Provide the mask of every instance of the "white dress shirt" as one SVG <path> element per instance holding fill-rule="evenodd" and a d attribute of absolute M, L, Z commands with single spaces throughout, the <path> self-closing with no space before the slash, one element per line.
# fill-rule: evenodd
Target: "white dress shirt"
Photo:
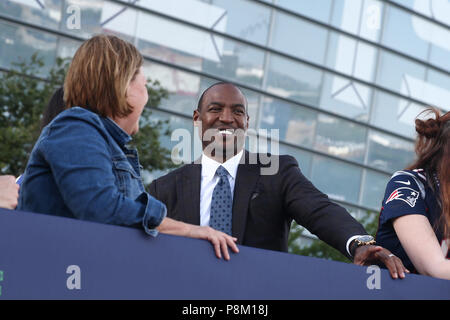
<path fill-rule="evenodd" d="M 238 166 L 243 154 L 243 150 L 222 164 L 210 158 L 204 154 L 202 154 L 201 165 L 202 165 L 201 174 L 201 182 L 200 205 L 200 226 L 209 226 L 211 205 L 213 191 L 220 178 L 215 174 L 218 167 L 223 166 L 227 171 L 229 173 L 228 178 L 231 190 L 232 200 L 234 195 L 234 188 Z"/>

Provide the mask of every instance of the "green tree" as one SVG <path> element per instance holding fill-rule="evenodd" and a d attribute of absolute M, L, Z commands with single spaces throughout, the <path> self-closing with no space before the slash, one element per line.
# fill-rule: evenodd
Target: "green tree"
<path fill-rule="evenodd" d="M 29 61 L 20 61 L 14 64 L 11 70 L 0 74 L 0 174 L 10 174 L 17 176 L 24 172 L 32 148 L 40 133 L 40 124 L 43 112 L 56 89 L 62 86 L 69 63 L 68 59 L 57 59 L 55 65 L 50 71 L 47 78 L 43 79 L 34 75 L 41 74 L 44 66 L 43 60 L 35 53 Z M 174 166 L 170 158 L 170 151 L 160 145 L 159 138 L 161 134 L 168 134 L 168 128 L 164 130 L 166 122 L 152 120 L 150 106 L 154 108 L 158 106 L 162 100 L 168 97 L 168 91 L 161 87 L 158 81 L 149 80 L 148 85 L 149 100 L 140 120 L 140 131 L 133 139 L 133 145 L 138 148 L 141 163 L 145 170 L 151 171 L 156 170 L 163 170 Z"/>
<path fill-rule="evenodd" d="M 337 250 L 320 240 L 312 240 L 312 243 L 308 245 L 303 244 L 300 240 L 305 229 L 294 222 L 292 226 L 290 235 L 289 236 L 288 244 L 289 252 L 295 254 L 314 257 L 343 262 L 352 263 L 349 259 Z M 368 211 L 364 218 L 360 221 L 370 235 L 375 235 L 378 225 L 378 221 L 374 212 Z"/>

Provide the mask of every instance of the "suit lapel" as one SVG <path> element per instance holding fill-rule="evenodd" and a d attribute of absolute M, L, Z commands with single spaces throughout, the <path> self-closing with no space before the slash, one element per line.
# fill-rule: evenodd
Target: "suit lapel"
<path fill-rule="evenodd" d="M 237 170 L 236 181 L 234 191 L 232 227 L 232 233 L 234 237 L 238 238 L 238 243 L 242 243 L 244 238 L 245 228 L 250 200 L 253 191 L 258 180 L 260 171 L 258 165 L 249 163 L 248 151 L 245 151 L 245 163 L 239 165 Z"/>
<path fill-rule="evenodd" d="M 182 214 L 185 218 L 184 222 L 196 225 L 200 225 L 200 198 L 201 176 L 201 164 L 191 164 L 186 166 L 186 170 L 183 171 L 178 178 L 181 180 L 177 184 L 180 189 L 177 193 L 182 195 L 181 209 Z"/>

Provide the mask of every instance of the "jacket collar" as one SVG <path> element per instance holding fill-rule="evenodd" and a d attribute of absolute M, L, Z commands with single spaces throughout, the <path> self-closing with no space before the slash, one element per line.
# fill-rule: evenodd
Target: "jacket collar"
<path fill-rule="evenodd" d="M 100 117 L 106 129 L 109 133 L 120 146 L 124 146 L 129 143 L 132 139 L 130 135 L 128 134 L 121 128 L 111 119 L 107 117 Z"/>

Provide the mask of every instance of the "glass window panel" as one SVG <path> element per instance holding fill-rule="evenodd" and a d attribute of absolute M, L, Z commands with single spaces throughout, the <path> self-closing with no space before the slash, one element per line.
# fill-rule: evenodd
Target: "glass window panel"
<path fill-rule="evenodd" d="M 362 19 L 359 32 L 360 36 L 366 39 L 374 42 L 378 42 L 381 32 L 381 26 L 383 22 L 383 15 L 384 5 L 381 1 L 375 0 L 364 0 L 362 11 Z"/>
<path fill-rule="evenodd" d="M 314 149 L 339 157 L 360 162 L 364 161 L 366 134 L 367 130 L 362 126 L 340 119 L 326 115 L 320 114 L 318 118 Z"/>
<path fill-rule="evenodd" d="M 216 36 L 212 36 L 213 42 L 218 45 L 223 42 L 223 49 L 222 54 L 218 54 L 218 60 L 212 59 L 203 59 L 203 70 L 208 73 L 214 74 L 232 80 L 241 82 L 247 85 L 252 85 L 260 88 L 264 72 L 263 66 L 264 60 L 264 51 L 260 50 L 256 48 Z"/>
<path fill-rule="evenodd" d="M 371 123 L 379 127 L 402 135 L 413 140 L 415 137 L 415 119 L 425 108 L 424 106 L 416 104 L 408 100 L 400 98 L 396 96 L 379 91 L 376 91 L 374 96 L 373 113 L 371 117 Z"/>
<path fill-rule="evenodd" d="M 142 54 L 183 66 L 197 71 L 201 71 L 222 77 L 234 81 L 238 81 L 250 85 L 259 86 L 261 82 L 263 74 L 263 68 L 264 52 L 256 48 L 249 46 L 227 39 L 209 34 L 198 29 L 192 28 L 154 16 L 146 16 L 140 15 L 139 21 L 145 21 L 146 27 L 138 22 L 139 28 L 137 45 Z M 147 32 L 147 30 L 157 30 L 161 31 L 155 33 Z"/>
<path fill-rule="evenodd" d="M 379 85 L 398 92 L 410 97 L 417 97 L 417 99 L 421 100 L 421 94 L 425 76 L 425 67 L 401 57 L 381 50 L 379 69 L 378 67 L 377 83 Z"/>
<path fill-rule="evenodd" d="M 270 8 L 258 4 L 250 1 L 234 0 L 213 0 L 211 4 L 224 9 L 223 17 L 226 21 L 223 31 L 218 28 L 220 23 L 215 22 L 214 27 L 215 30 L 221 31 L 243 39 L 263 45 L 267 44 L 267 39 L 270 21 Z M 179 0 L 174 0 L 178 4 Z M 164 2 L 165 0 L 160 0 Z"/>
<path fill-rule="evenodd" d="M 424 94 L 426 100 L 431 102 L 434 106 L 435 105 L 439 106 L 448 112 L 450 109 L 450 78 L 447 74 L 429 69 L 427 75 L 427 89 Z"/>
<path fill-rule="evenodd" d="M 335 70 L 366 81 L 372 82 L 374 78 L 377 53 L 377 49 L 374 47 L 346 36 L 340 35 L 336 33 L 332 33 L 330 37 L 327 58 L 327 65 L 331 68 Z"/>
<path fill-rule="evenodd" d="M 245 89 L 241 89 L 246 98 L 247 102 L 247 111 L 249 118 L 249 129 L 256 129 L 257 125 L 257 119 L 259 112 L 259 107 L 261 99 L 261 95 L 250 90 Z"/>
<path fill-rule="evenodd" d="M 72 58 L 77 50 L 81 44 L 81 43 L 82 42 L 63 37 L 59 37 L 58 41 L 57 56 L 61 58 Z"/>
<path fill-rule="evenodd" d="M 323 72 L 318 69 L 297 62 L 290 59 L 280 57 L 271 54 L 269 63 L 265 87 L 267 91 L 282 97 L 287 98 L 304 103 L 312 105 L 318 105 L 319 93 Z"/>
<path fill-rule="evenodd" d="M 244 0 L 214 0 L 210 1 L 186 0 L 181 1 L 177 0 L 154 0 L 150 1 L 141 1 L 137 2 L 138 6 L 145 8 L 208 28 L 261 44 L 265 44 L 267 39 L 268 28 L 270 20 L 270 8 L 265 7 L 253 2 Z"/>
<path fill-rule="evenodd" d="M 281 100 L 264 97 L 262 105 L 259 128 L 264 129 L 274 129 L 279 130 L 279 138 L 280 140 L 307 147 L 311 147 L 313 142 L 314 133 L 316 124 L 317 113 L 313 111 L 304 108 L 300 106 L 285 102 Z"/>
<path fill-rule="evenodd" d="M 415 155 L 414 152 L 414 143 L 409 141 L 390 136 L 376 131 L 371 131 L 369 134 L 369 142 L 368 165 L 390 172 L 394 172 L 403 169 L 414 160 Z"/>
<path fill-rule="evenodd" d="M 330 12 L 332 4 L 331 0 L 311 1 L 287 0 L 276 0 L 276 5 L 298 13 L 326 23 L 329 21 Z"/>
<path fill-rule="evenodd" d="M 450 49 L 445 49 L 439 46 L 433 44 L 431 48 L 430 56 L 429 59 L 430 63 L 434 65 L 439 66 L 449 71 L 450 71 Z"/>
<path fill-rule="evenodd" d="M 130 26 L 130 21 L 136 21 L 136 11 L 130 9 L 124 10 L 124 7 L 119 5 L 100 0 L 84 1 L 86 0 L 65 0 L 63 9 L 65 13 L 70 6 L 75 6 L 81 9 L 80 20 L 80 29 L 74 29 L 68 28 L 67 23 L 60 23 L 60 30 L 80 37 L 87 38 L 94 34 L 100 34 L 104 30 L 108 30 L 109 20 L 114 28 L 115 22 L 123 23 L 123 26 Z"/>
<path fill-rule="evenodd" d="M 359 195 L 362 170 L 360 167 L 332 159 L 320 156 L 313 156 L 311 179 L 314 185 L 321 191 L 329 195 L 332 199 L 350 202 L 357 203 Z"/>
<path fill-rule="evenodd" d="M 364 183 L 362 191 L 362 205 L 373 208 L 375 210 L 380 210 L 382 203 L 387 182 L 388 182 L 391 176 L 370 170 L 366 170 Z"/>
<path fill-rule="evenodd" d="M 431 35 L 429 32 L 430 30 L 426 21 L 394 7 L 390 6 L 387 11 L 384 27 L 382 43 L 389 47 L 396 49 L 402 52 L 420 59 L 426 60 L 429 47 L 427 40 Z"/>
<path fill-rule="evenodd" d="M 382 21 L 383 4 L 377 0 L 366 0 L 362 1 L 346 0 L 339 1 L 334 1 L 333 13 L 331 22 L 333 26 L 345 31 L 362 37 L 372 41 L 377 42 L 379 38 Z"/>
<path fill-rule="evenodd" d="M 53 66 L 55 61 L 56 45 L 57 37 L 41 31 L 39 31 L 14 24 L 0 21 L 0 66 L 6 68 L 11 68 L 13 63 L 21 61 L 29 62 L 31 57 L 34 53 L 38 53 L 38 57 L 43 59 L 44 65 L 40 72 L 37 76 L 47 77 L 48 72 Z"/>
<path fill-rule="evenodd" d="M 324 78 L 322 93 L 320 101 L 320 107 L 325 110 L 328 110 L 332 112 L 364 122 L 368 121 L 369 112 L 372 96 L 372 88 L 346 78 L 332 75 L 327 73 Z"/>
<path fill-rule="evenodd" d="M 396 55 L 385 52 L 381 53 L 380 66 L 378 73 L 377 82 L 379 85 L 398 92 L 410 98 L 422 101 L 425 103 L 443 108 L 448 108 L 448 102 L 450 98 L 450 90 L 441 81 L 435 82 L 425 81 L 425 75 L 426 69 L 425 67 Z M 444 79 L 444 83 L 448 81 L 448 77 L 440 72 L 440 76 L 433 76 L 429 79 L 435 79 L 437 78 Z M 433 73 L 435 71 L 429 70 Z"/>
<path fill-rule="evenodd" d="M 6 15 L 29 23 L 33 23 L 40 26 L 44 26 L 53 29 L 57 29 L 61 20 L 61 1 L 57 0 L 35 1 L 37 0 L 8 0 L 0 2 L 0 12 Z"/>
<path fill-rule="evenodd" d="M 390 0 L 404 6 L 417 12 L 427 16 L 435 20 L 450 26 L 450 23 L 448 18 L 450 15 L 450 2 L 447 0 Z"/>
<path fill-rule="evenodd" d="M 320 64 L 324 63 L 324 59 L 326 44 L 327 30 L 324 28 L 290 15 L 278 12 L 275 15 L 272 39 L 270 46 L 275 49 L 286 53 L 296 57 Z M 292 33 L 294 29 L 296 33 Z"/>
<path fill-rule="evenodd" d="M 155 63 L 145 62 L 144 69 L 146 76 L 153 80 L 158 80 L 163 88 L 169 91 L 169 97 L 161 102 L 159 107 L 184 114 L 192 118 L 193 112 L 197 106 L 201 83 L 201 77 L 196 75 Z"/>
<path fill-rule="evenodd" d="M 168 129 L 170 133 L 169 135 L 161 135 L 160 138 L 161 145 L 171 151 L 173 158 L 177 160 L 181 160 L 185 163 L 189 163 L 200 157 L 202 150 L 201 145 L 201 141 L 199 140 L 197 130 L 194 130 L 192 119 L 166 113 L 166 112 L 154 109 L 152 111 L 151 120 L 157 121 L 160 120 L 164 121 L 168 119 L 168 124 L 164 124 L 162 132 Z M 175 130 L 182 130 L 183 136 L 176 134 Z M 172 142 L 172 134 L 174 134 L 173 138 Z M 187 148 L 185 153 L 185 147 Z"/>
<path fill-rule="evenodd" d="M 299 165 L 299 167 L 303 174 L 304 175 L 308 178 L 310 178 L 310 167 L 312 159 L 312 154 L 306 151 L 286 145 L 281 143 L 279 146 L 279 154 L 282 155 L 289 155 L 294 157 L 297 161 Z"/>
<path fill-rule="evenodd" d="M 333 14 L 331 22 L 334 26 L 345 31 L 355 34 L 359 34 L 360 16 L 361 10 L 363 2 L 362 1 L 343 0 L 339 1 L 334 1 Z"/>

